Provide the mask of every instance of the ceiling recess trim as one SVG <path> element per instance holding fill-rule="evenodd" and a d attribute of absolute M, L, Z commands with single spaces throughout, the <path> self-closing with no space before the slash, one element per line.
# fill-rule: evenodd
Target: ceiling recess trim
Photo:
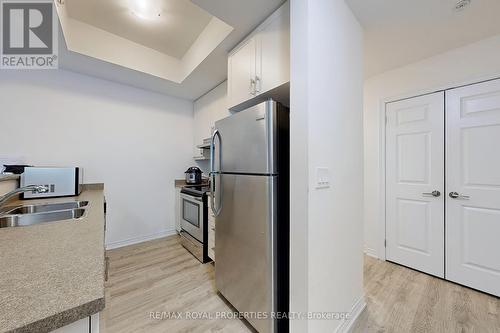
<path fill-rule="evenodd" d="M 176 58 L 93 26 L 71 18 L 64 3 L 56 2 L 56 8 L 63 34 L 68 50 L 154 76 L 180 84 L 192 73 L 233 30 L 233 27 L 214 16 L 181 59 Z"/>

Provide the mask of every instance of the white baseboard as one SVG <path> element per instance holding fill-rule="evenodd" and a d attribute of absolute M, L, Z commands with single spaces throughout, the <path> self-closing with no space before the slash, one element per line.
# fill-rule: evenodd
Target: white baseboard
<path fill-rule="evenodd" d="M 364 252 L 367 255 L 371 257 L 373 257 L 377 259 L 379 259 L 379 257 L 376 250 L 368 247 L 365 247 Z"/>
<path fill-rule="evenodd" d="M 164 230 L 160 232 L 148 235 L 140 236 L 123 240 L 112 242 L 106 244 L 106 248 L 107 250 L 114 249 L 130 245 L 141 243 L 147 241 L 152 240 L 177 234 L 177 231 L 174 229 L 170 229 L 168 230 Z"/>
<path fill-rule="evenodd" d="M 360 315 L 366 307 L 366 303 L 363 295 L 360 299 L 358 299 L 352 308 L 348 319 L 343 320 L 339 326 L 337 328 L 335 332 L 338 333 L 349 333 L 351 332 L 353 328 L 355 323 L 359 317 Z"/>

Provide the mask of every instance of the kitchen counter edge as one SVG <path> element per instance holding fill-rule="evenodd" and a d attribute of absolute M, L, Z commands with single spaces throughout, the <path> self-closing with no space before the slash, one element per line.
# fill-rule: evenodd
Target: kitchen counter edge
<path fill-rule="evenodd" d="M 65 326 L 77 321 L 88 317 L 101 311 L 105 308 L 104 285 L 104 273 L 103 276 L 103 282 L 96 287 L 103 290 L 97 293 L 102 295 L 85 303 L 76 305 L 76 306 L 34 321 L 15 328 L 10 327 L 7 331 L 3 331 L 0 327 L 0 332 L 13 333 L 35 333 L 49 332 Z M 93 184 L 82 184 L 83 192 L 78 196 L 70 198 L 74 199 L 79 199 L 85 192 L 104 191 L 104 184 L 100 183 Z M 105 247 L 103 242 L 103 252 L 102 256 L 104 257 Z M 53 198 L 58 201 L 65 199 L 63 198 Z M 104 215 L 97 214 L 98 218 L 102 216 L 104 221 Z M 40 199 L 44 201 L 50 201 L 53 199 Z M 97 208 L 94 203 L 91 208 Z M 102 193 L 103 199 L 105 202 L 104 193 Z M 104 227 L 103 230 L 103 236 L 99 236 L 104 238 Z"/>

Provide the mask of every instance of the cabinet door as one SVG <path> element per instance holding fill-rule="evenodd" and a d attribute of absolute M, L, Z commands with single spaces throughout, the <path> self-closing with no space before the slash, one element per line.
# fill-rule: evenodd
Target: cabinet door
<path fill-rule="evenodd" d="M 257 71 L 256 82 L 256 89 L 258 94 L 266 92 L 283 84 L 289 81 L 290 71 L 290 19 L 288 6 L 285 6 L 274 19 L 269 22 L 262 29 L 258 34 Z"/>
<path fill-rule="evenodd" d="M 88 333 L 93 331 L 90 331 L 90 322 L 89 317 L 87 317 L 82 319 L 52 331 L 52 333 Z"/>
<path fill-rule="evenodd" d="M 209 193 L 208 204 L 208 254 L 209 258 L 215 261 L 215 217 L 212 211 L 211 206 L 210 194 Z"/>
<path fill-rule="evenodd" d="M 181 224 L 180 219 L 181 221 L 180 212 L 180 200 L 181 200 L 180 196 L 180 192 L 181 188 L 176 186 L 175 191 L 175 227 L 178 232 L 182 231 L 181 230 Z"/>
<path fill-rule="evenodd" d="M 229 56 L 228 63 L 228 81 L 229 103 L 230 107 L 237 105 L 251 98 L 255 95 L 255 88 L 254 83 L 256 71 L 256 38 L 252 37 L 239 47 L 233 54 Z"/>

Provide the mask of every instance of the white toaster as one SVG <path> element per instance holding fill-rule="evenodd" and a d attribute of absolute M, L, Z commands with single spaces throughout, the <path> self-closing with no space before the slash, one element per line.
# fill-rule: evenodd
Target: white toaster
<path fill-rule="evenodd" d="M 21 187 L 31 185 L 38 185 L 48 187 L 48 192 L 44 193 L 38 193 L 26 192 L 20 197 L 23 199 L 56 197 L 71 196 L 75 196 L 80 194 L 82 189 L 83 175 L 83 169 L 76 167 L 26 167 L 20 178 Z"/>

